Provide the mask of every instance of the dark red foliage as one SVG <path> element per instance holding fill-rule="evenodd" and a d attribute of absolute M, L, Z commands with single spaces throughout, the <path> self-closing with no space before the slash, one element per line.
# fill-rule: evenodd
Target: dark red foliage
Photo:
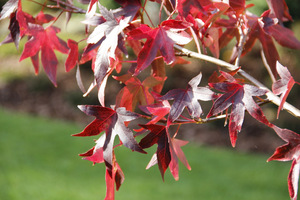
<path fill-rule="evenodd" d="M 282 129 L 274 125 L 273 128 L 279 137 L 283 139 L 286 143 L 285 145 L 278 147 L 274 153 L 268 160 L 269 161 L 275 160 L 282 161 L 291 161 L 292 159 L 292 163 L 290 171 L 288 177 L 288 187 L 290 195 L 291 200 L 296 200 L 297 198 L 298 184 L 299 178 L 300 162 L 299 164 L 300 142 L 300 138 L 299 134 L 287 129 Z"/>
<path fill-rule="evenodd" d="M 224 93 L 217 98 L 206 118 L 208 118 L 222 112 L 226 110 L 232 105 L 232 108 L 230 113 L 229 126 L 229 131 L 231 143 L 233 147 L 235 146 L 238 132 L 240 132 L 243 123 L 245 111 L 246 109 L 250 115 L 254 118 L 263 123 L 269 125 L 268 121 L 264 115 L 261 109 L 255 102 L 253 99 L 253 96 L 262 96 L 267 92 L 254 86 L 246 84 L 241 84 L 235 79 L 231 75 L 221 71 L 222 74 L 228 81 L 216 83 L 210 83 L 209 85 L 213 88 L 218 90 Z"/>
<path fill-rule="evenodd" d="M 272 128 L 287 144 L 277 148 L 274 154 L 267 160 L 293 161 L 288 180 L 290 195 L 293 200 L 297 198 L 299 171 L 299 135 L 287 129 L 282 129 L 270 123 L 264 114 L 261 107 L 265 102 L 272 102 L 278 106 L 277 117 L 283 108 L 300 117 L 300 111 L 285 102 L 293 86 L 296 82 L 287 68 L 279 63 L 280 58 L 275 42 L 282 46 L 294 49 L 300 49 L 300 42 L 289 28 L 282 22 L 293 21 L 285 0 L 266 0 L 270 9 L 257 16 L 248 11 L 248 7 L 256 6 L 245 0 L 152 0 L 148 1 L 134 0 L 114 0 L 120 8 L 112 9 L 105 8 L 98 0 L 61 1 L 57 0 L 45 1 L 41 5 L 35 1 L 27 1 L 41 6 L 36 15 L 23 11 L 22 0 L 9 0 L 4 5 L 0 14 L 0 20 L 9 20 L 8 27 L 9 34 L 0 44 L 13 43 L 18 48 L 23 38 L 27 38 L 19 61 L 30 58 L 37 74 L 39 73 L 40 59 L 43 67 L 51 82 L 56 86 L 56 76 L 58 64 L 57 52 L 64 54 L 65 71 L 69 72 L 77 65 L 76 81 L 86 97 L 96 88 L 100 105 L 82 105 L 78 108 L 86 114 L 95 118 L 84 130 L 74 136 L 99 136 L 94 147 L 79 155 L 95 164 L 104 163 L 106 167 L 105 177 L 106 181 L 106 200 L 114 200 L 115 190 L 119 189 L 124 180 L 124 175 L 118 163 L 114 152 L 115 148 L 123 145 L 131 150 L 146 154 L 145 149 L 157 144 L 156 152 L 146 168 L 157 164 L 163 179 L 168 167 L 175 180 L 179 179 L 179 160 L 190 170 L 191 168 L 181 148 L 189 142 L 177 138 L 181 133 L 179 127 L 184 124 L 200 124 L 221 119 L 229 120 L 229 132 L 231 143 L 235 146 L 238 134 L 242 129 L 246 111 L 256 120 Z M 256 41 L 260 41 L 262 56 L 273 81 L 272 91 L 243 70 L 259 70 L 257 65 L 244 67 L 239 65 L 239 61 L 253 49 Z M 83 16 L 82 22 L 86 27 L 80 39 L 69 38 L 73 35 L 64 35 L 67 42 L 63 41 L 58 35 L 61 29 L 57 27 L 65 13 L 67 23 L 75 16 Z M 173 88 L 172 81 L 178 81 L 168 73 L 175 68 L 180 67 L 185 77 L 195 73 L 199 74 L 188 82 L 187 87 L 183 89 Z M 203 76 L 203 87 L 199 87 L 202 76 L 201 70 L 210 71 L 206 62 L 200 66 L 189 58 L 204 60 L 226 68 L 229 72 L 220 71 L 220 76 L 215 70 L 209 78 Z M 93 75 L 90 86 L 86 91 L 79 69 L 90 64 Z M 106 107 L 105 93 L 116 96 L 114 106 Z M 229 63 L 221 60 L 229 49 L 233 43 L 234 45 Z M 157 5 L 157 13 L 149 13 L 149 2 Z M 128 122 L 142 117 L 139 130 L 135 129 L 137 125 Z M 112 80 L 123 84 L 119 87 L 106 87 Z M 201 115 L 209 110 L 200 106 L 213 104 L 205 119 Z M 173 134 L 173 126 L 178 126 L 177 131 Z M 200 104 L 199 100 L 211 102 Z M 138 143 L 137 139 L 142 135 L 144 136 Z M 186 117 L 185 107 L 190 115 Z M 189 66 L 176 66 L 189 63 Z M 62 12 L 50 12 L 51 9 Z M 224 52 L 221 48 L 227 48 Z"/>

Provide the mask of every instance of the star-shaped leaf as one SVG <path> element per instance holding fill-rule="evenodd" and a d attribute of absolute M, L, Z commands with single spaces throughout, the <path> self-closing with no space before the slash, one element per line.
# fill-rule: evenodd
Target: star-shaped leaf
<path fill-rule="evenodd" d="M 154 124 L 150 124 L 146 125 L 139 125 L 142 127 L 150 131 L 139 143 L 142 148 L 148 148 L 157 143 L 157 151 L 153 156 L 147 167 L 147 169 L 156 164 L 158 164 L 159 169 L 161 173 L 163 180 L 164 178 L 164 174 L 167 168 L 169 167 L 172 174 L 175 180 L 179 180 L 179 173 L 178 158 L 189 170 L 191 169 L 181 148 L 183 146 L 187 144 L 188 142 L 170 137 L 167 126 L 158 125 Z"/>
<path fill-rule="evenodd" d="M 192 118 L 199 118 L 203 111 L 198 101 L 199 100 L 205 101 L 209 101 L 213 99 L 215 97 L 214 92 L 209 89 L 210 88 L 202 87 L 198 87 L 202 77 L 202 76 L 201 72 L 199 75 L 190 80 L 186 89 L 174 89 L 168 92 L 163 96 L 159 99 L 164 100 L 174 100 L 173 104 L 172 104 L 168 120 L 170 122 L 176 121 L 183 111 L 185 107 L 187 108 Z"/>
<path fill-rule="evenodd" d="M 288 186 L 290 197 L 292 200 L 296 200 L 297 198 L 298 186 L 299 177 L 300 165 L 299 160 L 300 162 L 300 138 L 299 134 L 287 129 L 282 129 L 276 126 L 273 126 L 273 128 L 279 137 L 283 139 L 286 143 L 285 145 L 278 147 L 274 153 L 268 160 L 269 161 L 275 160 L 282 161 L 288 161 L 292 160 L 292 164 L 291 167 L 288 177 Z"/>
<path fill-rule="evenodd" d="M 265 95 L 266 91 L 251 85 L 245 84 L 243 85 L 241 84 L 229 74 L 224 72 L 221 72 L 223 76 L 228 78 L 231 81 L 227 82 L 213 83 L 208 83 L 211 87 L 224 93 L 224 94 L 220 95 L 214 103 L 210 111 L 207 116 L 207 118 L 222 112 L 229 108 L 229 106 L 232 106 L 229 122 L 229 130 L 230 138 L 233 148 L 236 142 L 238 132 L 240 132 L 243 123 L 244 117 L 244 111 L 247 110 L 250 115 L 254 118 L 263 123 L 268 125 L 269 123 L 263 113 L 261 109 L 255 102 L 252 97 L 255 96 L 260 96 Z"/>
<path fill-rule="evenodd" d="M 21 61 L 26 58 L 30 57 L 35 69 L 36 75 L 39 70 L 39 53 L 41 50 L 41 60 L 45 71 L 47 75 L 54 85 L 56 85 L 56 73 L 58 62 L 54 50 L 61 51 L 59 52 L 67 54 L 69 50 L 66 43 L 55 35 L 61 31 L 58 27 L 50 26 L 45 29 L 39 25 L 30 25 L 30 38 L 25 45 L 25 47 L 19 61 Z"/>
<path fill-rule="evenodd" d="M 130 121 L 135 119 L 139 116 L 134 113 L 125 110 L 125 108 L 118 108 L 115 110 L 106 107 L 87 105 L 78 106 L 80 110 L 87 114 L 87 115 L 94 116 L 96 119 L 89 124 L 82 132 L 74 135 L 75 136 L 91 136 L 100 134 L 103 131 L 105 131 L 105 137 L 104 144 L 102 145 L 103 138 L 97 143 L 100 148 L 94 149 L 94 153 L 103 146 L 103 158 L 105 162 L 107 167 L 111 167 L 113 158 L 113 149 L 115 136 L 118 135 L 120 140 L 124 146 L 134 151 L 137 151 L 142 153 L 146 153 L 138 144 L 134 138 L 133 134 L 130 129 L 126 127 L 125 122 Z M 89 158 L 94 162 L 100 158 Z"/>
<path fill-rule="evenodd" d="M 174 20 L 166 20 L 161 23 L 157 28 L 152 28 L 148 26 L 143 24 L 138 28 L 128 33 L 130 39 L 139 39 L 148 38 L 138 56 L 137 61 L 137 66 L 135 71 L 135 75 L 139 74 L 143 70 L 149 66 L 155 58 L 157 54 L 158 50 L 159 50 L 166 63 L 169 64 L 173 63 L 175 60 L 175 53 L 173 45 L 175 44 L 179 44 L 183 45 L 189 43 L 191 40 L 191 38 L 186 32 L 182 31 L 190 26 L 190 24 L 186 22 Z"/>
<path fill-rule="evenodd" d="M 150 125 L 139 125 L 142 127 L 151 131 L 151 132 L 144 137 L 140 142 L 139 144 L 144 150 L 144 148 L 148 148 L 154 145 L 155 144 L 157 144 L 157 148 L 156 155 L 158 165 L 163 179 L 164 179 L 164 174 L 169 165 L 171 161 L 171 156 L 168 138 L 169 137 L 165 126 L 152 124 L 148 124 Z"/>

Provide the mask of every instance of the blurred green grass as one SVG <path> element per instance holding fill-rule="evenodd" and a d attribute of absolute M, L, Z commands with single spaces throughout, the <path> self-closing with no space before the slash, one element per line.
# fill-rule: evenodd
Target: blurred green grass
<path fill-rule="evenodd" d="M 0 107 L 0 200 L 30 200 L 34 199 L 49 200 L 56 200 L 67 199 L 78 200 L 87 199 L 91 200 L 104 199 L 105 194 L 104 165 L 98 165 L 92 166 L 91 162 L 82 160 L 76 154 L 84 152 L 94 145 L 91 138 L 84 138 L 70 137 L 71 134 L 80 132 L 84 128 L 76 124 L 36 117 L 18 113 L 11 113 Z M 150 149 L 148 155 L 139 154 L 122 147 L 116 149 L 117 159 L 125 174 L 126 179 L 124 183 L 116 194 L 116 199 L 129 200 L 141 199 L 145 200 L 160 199 L 210 199 L 219 200 L 230 199 L 257 200 L 270 199 L 277 200 L 288 199 L 286 178 L 291 164 L 276 162 L 266 163 L 267 155 L 256 155 L 240 153 L 233 150 L 204 147 L 193 144 L 182 147 L 193 170 L 189 171 L 180 164 L 180 180 L 175 182 L 167 170 L 164 183 L 162 180 L 157 165 L 146 171 L 145 167 L 150 159 L 155 148 Z"/>

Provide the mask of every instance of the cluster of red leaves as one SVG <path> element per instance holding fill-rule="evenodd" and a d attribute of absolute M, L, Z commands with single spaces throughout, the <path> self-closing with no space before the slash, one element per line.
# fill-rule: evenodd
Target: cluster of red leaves
<path fill-rule="evenodd" d="M 205 121 L 224 113 L 229 122 L 228 126 L 231 143 L 235 146 L 238 134 L 241 130 L 246 110 L 256 120 L 272 128 L 287 144 L 278 148 L 269 160 L 293 160 L 288 182 L 291 199 L 296 199 L 299 173 L 299 135 L 289 130 L 279 128 L 268 121 L 258 103 L 268 91 L 246 83 L 244 79 L 234 78 L 238 71 L 214 73 L 209 80 L 208 87 L 199 87 L 202 76 L 201 72 L 191 79 L 185 89 L 173 89 L 161 95 L 162 89 L 167 78 L 165 66 L 186 62 L 180 57 L 176 56 L 174 45 L 185 45 L 194 40 L 199 52 L 209 52 L 218 58 L 221 50 L 235 37 L 237 42 L 231 57 L 232 62 L 249 53 L 257 40 L 261 43 L 263 56 L 274 77 L 279 75 L 280 79 L 273 83 L 272 89 L 274 94 L 279 95 L 281 100 L 277 116 L 282 108 L 292 87 L 296 82 L 287 69 L 279 63 L 279 55 L 275 46 L 274 39 L 282 46 L 300 50 L 300 43 L 294 36 L 292 31 L 284 27 L 283 22 L 292 20 L 284 0 L 267 0 L 270 9 L 258 17 L 246 10 L 253 5 L 246 5 L 246 0 L 171 0 L 167 1 L 151 0 L 161 5 L 158 25 L 154 26 L 145 8 L 147 1 L 133 0 L 114 0 L 121 5 L 118 9 L 108 10 L 96 0 L 86 1 L 88 4 L 84 22 L 87 28 L 86 46 L 81 53 L 77 42 L 71 39 L 66 42 L 56 36 L 61 30 L 53 25 L 58 19 L 41 11 L 34 17 L 22 10 L 21 0 L 9 0 L 2 8 L 0 19 L 10 18 L 9 28 L 10 33 L 0 45 L 13 41 L 18 48 L 20 40 L 26 35 L 28 39 L 19 61 L 30 58 L 37 74 L 39 70 L 39 53 L 44 70 L 51 81 L 56 86 L 56 74 L 58 62 L 54 50 L 67 55 L 64 69 L 68 72 L 78 65 L 91 61 L 94 79 L 86 95 L 96 86 L 98 90 L 98 96 L 101 106 L 83 105 L 78 108 L 85 113 L 96 118 L 81 132 L 73 136 L 91 136 L 100 135 L 94 147 L 80 156 L 94 163 L 105 163 L 107 191 L 105 200 L 114 199 L 114 191 L 120 187 L 124 179 L 124 175 L 116 159 L 114 148 L 123 145 L 133 151 L 145 153 L 145 149 L 157 144 L 157 150 L 148 164 L 147 169 L 157 163 L 163 179 L 168 167 L 175 179 L 179 180 L 178 167 L 178 158 L 189 170 L 191 169 L 181 148 L 188 143 L 176 138 L 177 133 L 170 133 L 169 126 L 187 123 L 200 123 L 203 112 L 199 101 L 213 101 L 212 106 Z M 124 85 L 116 96 L 115 106 L 105 108 L 105 90 L 107 81 L 113 72 L 124 74 L 112 77 Z M 70 14 L 75 11 L 72 1 L 56 1 L 57 7 Z M 136 134 L 128 127 L 129 122 L 140 117 L 148 119 L 147 124 L 140 124 L 141 129 L 135 130 Z M 130 69 L 123 66 L 124 56 L 132 58 Z M 137 143 L 136 138 L 143 133 L 144 137 Z M 162 20 L 163 9 L 168 18 Z M 145 15 L 150 22 L 145 24 Z M 134 53 L 127 53 L 130 48 Z M 114 140 L 118 134 L 119 141 Z"/>

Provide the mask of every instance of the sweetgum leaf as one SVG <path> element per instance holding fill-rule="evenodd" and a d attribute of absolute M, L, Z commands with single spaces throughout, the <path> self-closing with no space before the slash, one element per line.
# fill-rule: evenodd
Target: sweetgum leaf
<path fill-rule="evenodd" d="M 190 170 L 191 169 L 181 148 L 183 146 L 187 144 L 188 142 L 170 137 L 167 126 L 158 125 L 154 124 L 149 124 L 145 125 L 140 125 L 141 127 L 146 129 L 150 131 L 139 143 L 142 148 L 148 148 L 157 143 L 157 150 L 148 164 L 146 170 L 156 164 L 158 164 L 159 169 L 161 173 L 163 180 L 164 178 L 164 174 L 168 166 L 175 180 L 179 180 L 179 172 L 178 157 L 184 165 Z"/>
<path fill-rule="evenodd" d="M 168 120 L 170 122 L 176 121 L 183 111 L 185 107 L 187 108 L 192 118 L 199 118 L 202 113 L 202 109 L 198 101 L 199 100 L 205 101 L 209 101 L 213 99 L 214 97 L 214 92 L 212 92 L 209 88 L 203 87 L 198 87 L 202 77 L 202 76 L 201 72 L 199 75 L 190 80 L 186 89 L 175 89 L 171 90 L 159 99 L 164 100 L 174 100 L 174 101 L 171 108 Z"/>
<path fill-rule="evenodd" d="M 151 132 L 144 137 L 140 142 L 139 144 L 144 150 L 144 148 L 148 148 L 154 145 L 155 144 L 157 144 L 157 152 L 156 150 L 157 161 L 163 180 L 164 178 L 164 174 L 169 165 L 171 161 L 171 155 L 169 146 L 168 137 L 169 137 L 165 126 L 152 124 L 148 124 L 150 125 L 139 125 L 142 127 L 151 131 Z"/>
<path fill-rule="evenodd" d="M 104 106 L 104 92 L 107 76 L 111 73 L 114 68 L 112 68 L 110 59 L 116 60 L 116 51 L 117 47 L 121 50 L 125 50 L 124 46 L 123 37 L 123 30 L 130 24 L 128 24 L 133 18 L 138 10 L 136 5 L 134 3 L 134 9 L 130 6 L 133 4 L 125 4 L 129 6 L 130 14 L 126 13 L 125 7 L 121 9 L 115 10 L 108 10 L 99 3 L 99 9 L 103 18 L 105 21 L 98 25 L 90 35 L 87 40 L 87 44 L 95 46 L 92 48 L 98 48 L 95 60 L 94 59 L 93 66 L 94 74 L 98 89 L 98 94 L 99 100 L 102 106 Z M 131 10 L 135 10 L 135 13 Z"/>
<path fill-rule="evenodd" d="M 66 43 L 55 35 L 61 30 L 56 27 L 50 26 L 45 29 L 39 25 L 31 25 L 29 34 L 31 35 L 30 39 L 26 43 L 22 54 L 19 61 L 21 61 L 26 58 L 31 57 L 37 75 L 39 68 L 38 60 L 38 56 L 39 50 L 41 53 L 41 60 L 45 71 L 52 83 L 56 86 L 56 71 L 58 62 L 54 50 L 60 51 L 62 53 L 67 54 L 69 50 Z"/>
<path fill-rule="evenodd" d="M 147 68 L 152 62 L 154 60 L 158 50 L 159 50 L 166 63 L 169 64 L 173 63 L 175 60 L 175 54 L 173 44 L 188 44 L 191 40 L 191 38 L 186 32 L 182 31 L 190 26 L 190 24 L 186 22 L 174 20 L 168 20 L 163 22 L 156 28 L 152 28 L 148 26 L 143 24 L 138 28 L 128 33 L 130 39 L 139 39 L 148 38 L 138 56 L 137 61 L 137 66 L 135 70 L 135 75 L 139 74 L 143 70 Z"/>
<path fill-rule="evenodd" d="M 80 110 L 87 114 L 87 115 L 94 116 L 96 119 L 92 122 L 80 133 L 73 135 L 76 136 L 91 136 L 100 134 L 103 131 L 105 131 L 105 138 L 103 146 L 103 157 L 105 161 L 107 167 L 111 168 L 113 164 L 113 148 L 115 136 L 118 135 L 122 143 L 128 148 L 134 151 L 139 151 L 137 152 L 145 153 L 135 140 L 133 134 L 128 127 L 125 126 L 125 122 L 130 121 L 135 119 L 139 116 L 134 113 L 125 110 L 125 108 L 117 108 L 116 111 L 110 108 L 98 106 L 84 105 L 80 105 L 82 106 L 78 106 Z M 101 139 L 99 142 L 100 147 L 102 146 Z"/>
<path fill-rule="evenodd" d="M 274 160 L 281 161 L 288 161 L 292 160 L 292 163 L 290 171 L 288 177 L 288 186 L 290 197 L 292 200 L 296 200 L 297 199 L 298 187 L 299 175 L 300 165 L 299 161 L 300 159 L 299 154 L 300 156 L 300 138 L 299 134 L 287 129 L 282 129 L 274 125 L 273 124 L 273 128 L 279 137 L 288 143 L 277 148 L 273 155 L 267 160 L 270 161 Z"/>
<path fill-rule="evenodd" d="M 243 85 L 238 83 L 231 75 L 224 72 L 221 72 L 224 77 L 228 77 L 232 82 L 209 83 L 209 85 L 215 89 L 220 91 L 225 94 L 220 95 L 214 103 L 210 111 L 207 116 L 207 118 L 222 112 L 232 106 L 229 122 L 229 133 L 231 142 L 233 147 L 235 146 L 238 132 L 240 132 L 243 123 L 244 117 L 244 111 L 247 110 L 250 115 L 257 120 L 267 125 L 269 125 L 268 121 L 264 115 L 261 109 L 255 102 L 251 96 L 262 96 L 267 92 L 254 86 L 246 84 Z"/>

